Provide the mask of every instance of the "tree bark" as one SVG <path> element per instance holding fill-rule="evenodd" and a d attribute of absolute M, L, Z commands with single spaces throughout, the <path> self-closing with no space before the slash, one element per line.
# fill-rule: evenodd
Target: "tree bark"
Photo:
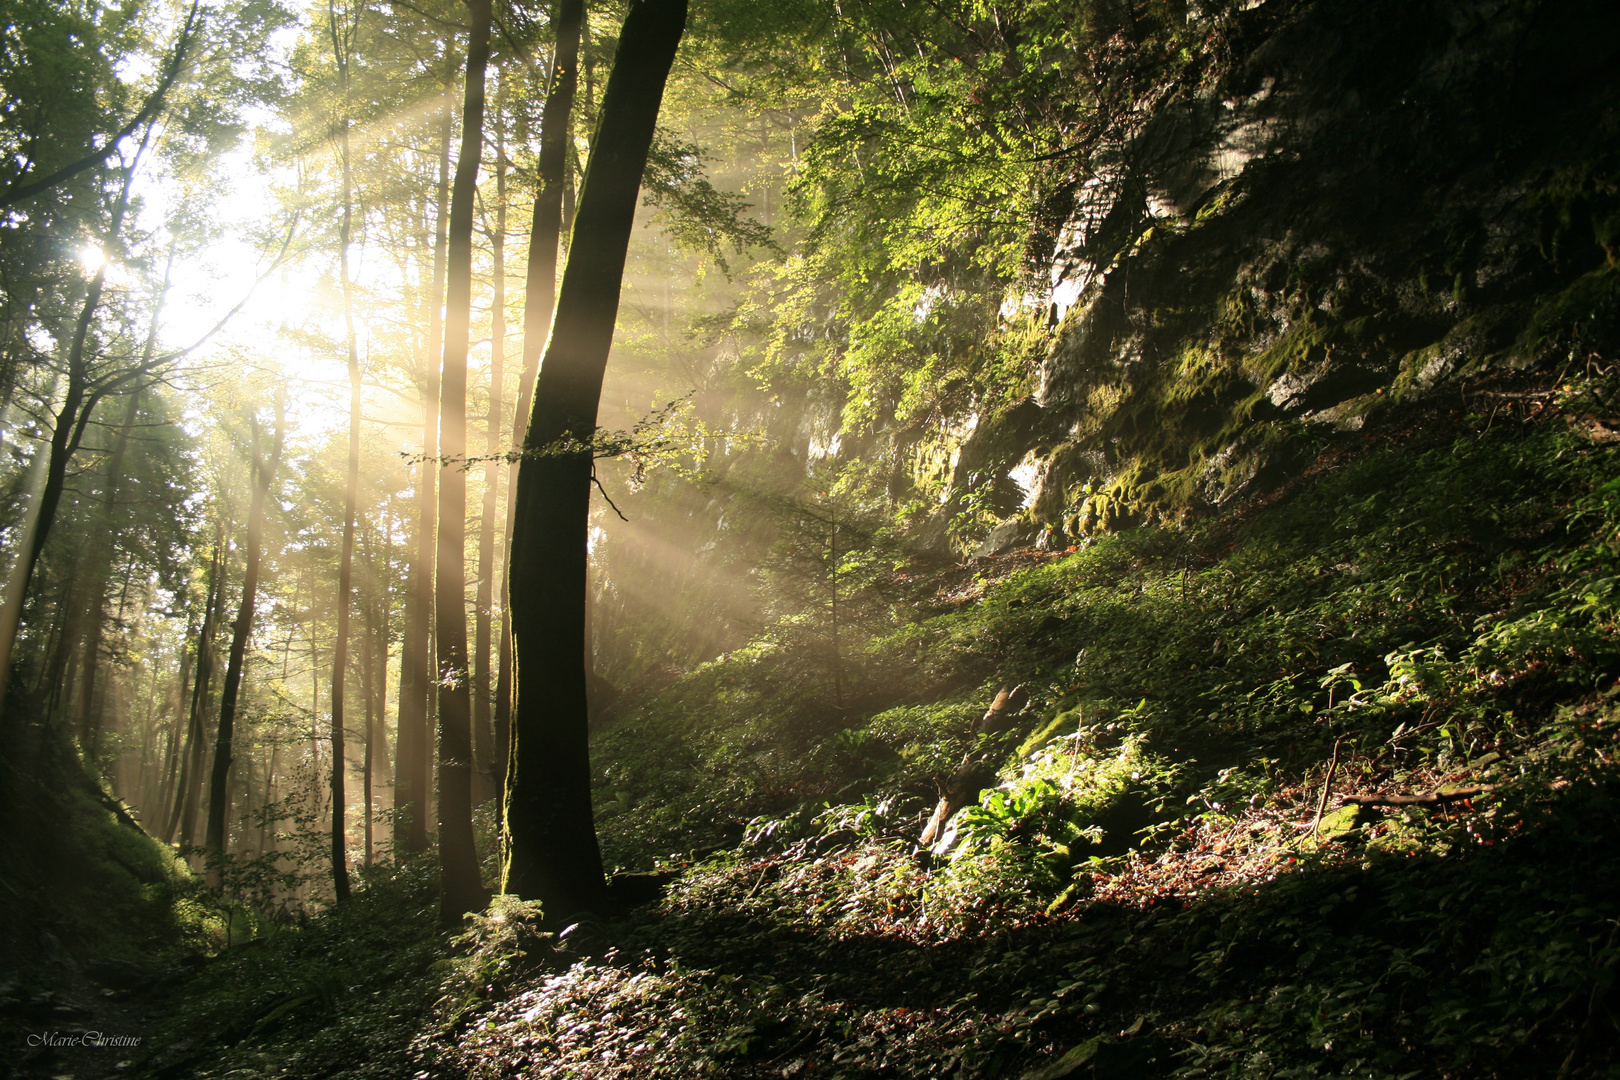
<path fill-rule="evenodd" d="M 172 842 L 178 830 L 181 847 L 191 846 L 195 838 L 195 822 L 200 799 L 202 766 L 206 741 L 204 718 L 207 708 L 214 661 L 212 644 L 223 601 L 226 567 L 222 535 L 216 534 L 203 621 L 198 637 L 195 679 L 189 704 L 186 740 L 172 812 L 165 834 L 166 841 Z"/>
<path fill-rule="evenodd" d="M 192 652 L 186 645 L 195 626 L 200 632 L 200 625 L 188 619 L 187 632 L 180 649 L 178 683 L 174 700 L 174 713 L 165 750 L 163 772 L 154 805 L 163 809 L 153 812 L 163 814 L 162 820 L 166 829 L 163 835 L 164 842 L 173 842 L 173 829 L 169 809 L 174 803 L 174 797 L 178 787 L 179 766 L 186 725 L 191 674 Z"/>
<path fill-rule="evenodd" d="M 402 649 L 398 724 L 398 749 L 395 792 L 396 830 L 404 827 L 403 837 L 396 832 L 396 844 L 407 856 L 427 850 L 430 746 L 429 702 L 433 694 L 430 625 L 433 618 L 437 464 L 439 453 L 439 362 L 442 340 L 441 304 L 445 295 L 446 253 L 448 232 L 449 156 L 452 126 L 450 88 L 453 79 L 454 49 L 447 49 L 445 91 L 439 126 L 439 168 L 432 287 L 428 305 L 428 333 L 423 359 L 423 461 L 420 472 L 416 545 L 407 577 L 407 594 Z"/>
<path fill-rule="evenodd" d="M 362 768 L 362 790 L 365 803 L 363 821 L 363 865 L 369 866 L 372 862 L 373 842 L 373 808 L 372 801 L 374 778 L 376 721 L 375 710 L 376 653 L 374 608 L 370 597 L 364 597 L 361 602 L 364 625 L 364 646 L 360 664 L 363 698 L 365 705 L 365 732 Z"/>
<path fill-rule="evenodd" d="M 374 858 L 374 793 L 380 772 L 383 777 L 382 786 L 389 786 L 392 781 L 385 720 L 391 619 L 390 593 L 387 582 L 392 572 L 392 534 L 394 519 L 391 496 L 385 507 L 378 533 L 381 557 L 379 574 L 378 550 L 369 551 L 367 581 L 369 595 L 364 602 L 367 648 L 366 664 L 367 728 L 365 769 L 367 801 L 366 832 L 367 864 Z"/>
<path fill-rule="evenodd" d="M 115 507 L 122 487 L 124 466 L 129 440 L 139 408 L 141 390 L 137 389 L 130 397 L 108 466 L 108 479 L 100 516 L 101 527 L 92 539 L 98 549 L 88 581 L 87 624 L 83 645 L 84 653 L 79 712 L 80 745 L 92 751 L 101 729 L 100 718 L 94 708 L 102 636 L 105 628 L 105 594 L 117 545 L 121 521 Z"/>
<path fill-rule="evenodd" d="M 526 264 L 524 330 L 519 394 L 513 420 L 513 447 L 523 446 L 541 354 L 550 329 L 555 301 L 557 260 L 562 226 L 563 195 L 566 184 L 574 99 L 578 80 L 578 59 L 584 15 L 584 0 L 559 0 L 554 16 L 556 39 L 550 82 L 542 116 L 537 184 Z M 502 576 L 502 620 L 493 724 L 496 744 L 497 782 L 503 788 L 509 753 L 513 658 L 508 574 Z M 509 469 L 506 526 L 507 549 L 510 554 L 519 469 L 514 465 Z"/>
<path fill-rule="evenodd" d="M 474 779 L 474 805 L 481 805 L 498 792 L 495 779 L 501 772 L 495 759 L 491 709 L 492 701 L 491 655 L 497 525 L 499 465 L 506 330 L 505 301 L 506 169 L 504 130 L 505 72 L 500 73 L 495 122 L 496 220 L 491 238 L 493 289 L 490 380 L 487 404 L 483 496 L 480 516 L 475 617 L 473 723 L 474 756 L 477 767 Z"/>
<path fill-rule="evenodd" d="M 604 374 L 615 325 L 627 249 L 640 186 L 664 88 L 685 23 L 687 0 L 638 0 L 627 15 L 588 165 L 574 230 L 582 242 L 571 244 L 554 323 L 541 367 L 521 463 L 509 574 L 517 677 L 508 786 L 508 850 L 503 891 L 541 902 L 550 921 L 598 906 L 608 898 L 591 806 L 585 641 L 588 518 L 593 464 L 592 442 Z M 585 448 L 545 452 L 568 440 Z"/>
<path fill-rule="evenodd" d="M 350 404 L 344 526 L 341 548 L 331 695 L 332 804 L 331 855 L 335 902 L 344 903 L 350 895 L 346 842 L 344 712 L 349 640 L 356 510 L 358 500 L 362 390 L 353 311 L 353 289 L 348 258 L 353 226 L 353 184 L 351 167 L 349 50 L 359 17 L 358 9 L 339 28 L 335 6 L 329 9 L 328 27 L 338 74 L 342 110 L 338 132 L 343 202 L 340 223 L 340 268 L 350 392 Z"/>
<path fill-rule="evenodd" d="M 482 145 L 482 128 L 492 12 L 492 0 L 469 0 L 470 26 L 466 71 L 462 137 L 451 200 L 444 356 L 441 378 L 440 439 L 443 464 L 440 475 L 435 613 L 438 690 L 438 813 L 441 878 L 441 922 L 452 923 L 487 903 L 483 895 L 471 823 L 471 692 L 465 605 L 465 524 L 466 502 L 466 392 L 472 285 L 472 232 Z"/>
<path fill-rule="evenodd" d="M 246 648 L 252 629 L 261 564 L 265 521 L 265 505 L 282 452 L 285 435 L 285 396 L 278 396 L 275 406 L 276 425 L 271 452 L 263 461 L 259 460 L 257 442 L 257 420 L 254 421 L 254 483 L 248 523 L 243 585 L 221 697 L 219 725 L 214 750 L 205 845 L 213 857 L 225 854 L 229 772 L 232 761 L 235 717 L 242 679 Z"/>

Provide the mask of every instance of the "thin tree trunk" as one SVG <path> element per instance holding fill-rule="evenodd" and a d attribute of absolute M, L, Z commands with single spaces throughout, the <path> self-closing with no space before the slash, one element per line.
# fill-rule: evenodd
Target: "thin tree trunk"
<path fill-rule="evenodd" d="M 374 697 L 374 728 L 372 733 L 374 780 L 380 765 L 382 787 L 390 787 L 394 782 L 394 771 L 388 745 L 386 719 L 388 668 L 391 639 L 392 615 L 392 594 L 387 584 L 392 574 L 392 537 L 395 519 L 391 496 L 385 508 L 381 533 L 382 545 L 382 574 L 378 576 L 374 559 L 371 576 L 375 607 L 375 626 L 373 642 L 375 668 L 372 689 Z"/>
<path fill-rule="evenodd" d="M 255 478 L 248 524 L 243 586 L 222 691 L 218 732 L 215 744 L 205 845 L 213 857 L 224 856 L 226 843 L 226 816 L 229 805 L 228 782 L 233 750 L 234 725 L 247 645 L 252 629 L 262 554 L 266 501 L 280 460 L 285 438 L 285 396 L 278 396 L 275 406 L 276 425 L 272 448 L 266 460 L 258 460 L 257 422 L 255 418 L 253 447 Z"/>
<path fill-rule="evenodd" d="M 503 71 L 497 93 L 496 120 L 496 223 L 491 237 L 493 289 L 491 340 L 491 363 L 486 424 L 483 498 L 480 517 L 475 617 L 473 725 L 474 758 L 477 768 L 474 776 L 473 805 L 482 805 L 499 791 L 495 779 L 501 773 L 495 758 L 491 711 L 492 699 L 491 657 L 496 545 L 497 524 L 499 465 L 497 457 L 502 439 L 502 403 L 506 330 L 505 307 L 506 160 L 504 150 L 504 125 L 505 75 Z"/>
<path fill-rule="evenodd" d="M 374 797 L 379 771 L 387 772 L 388 754 L 385 718 L 388 647 L 388 592 L 387 583 L 393 518 L 391 496 L 381 516 L 375 547 L 369 531 L 361 533 L 365 559 L 365 572 L 359 602 L 363 614 L 364 642 L 360 668 L 366 712 L 363 771 L 363 788 L 366 797 L 365 834 L 365 863 L 369 866 L 374 856 L 375 811 Z M 383 571 L 379 573 L 379 549 Z"/>
<path fill-rule="evenodd" d="M 37 449 L 32 456 L 20 490 L 24 496 L 18 540 L 18 551 L 6 576 L 4 596 L 0 600 L 0 731 L 6 727 L 5 705 L 7 698 L 12 654 L 32 568 L 25 557 L 39 524 L 39 509 L 50 455 Z M 54 375 L 49 389 L 44 396 L 45 401 L 54 400 L 59 378 Z"/>
<path fill-rule="evenodd" d="M 178 830 L 181 847 L 193 844 L 206 735 L 203 717 L 207 707 L 213 665 L 212 642 L 223 599 L 225 571 L 222 529 L 217 530 L 210 567 L 209 587 L 202 625 L 197 640 L 196 675 L 189 704 L 185 747 L 171 815 L 165 833 L 165 841 L 173 842 Z"/>
<path fill-rule="evenodd" d="M 104 597 L 123 522 L 117 504 L 125 479 L 125 464 L 130 436 L 147 386 L 138 382 L 129 396 L 124 419 L 117 436 L 107 470 L 107 482 L 100 514 L 101 525 L 93 530 L 91 571 L 83 576 L 89 597 L 82 604 L 87 621 L 84 646 L 83 677 L 79 713 L 80 743 L 89 747 L 99 734 L 100 714 L 95 705 L 99 657 L 105 622 Z M 138 370 L 150 370 L 156 349 L 160 322 L 171 280 L 177 247 L 171 245 L 159 293 L 151 311 Z M 127 574 L 122 585 L 126 596 L 129 583 Z M 119 622 L 123 618 L 121 598 Z"/>
<path fill-rule="evenodd" d="M 134 784 L 126 790 L 133 792 L 133 800 L 144 817 L 146 810 L 156 804 L 156 790 L 161 779 L 162 757 L 158 755 L 154 758 L 161 720 L 157 699 L 160 674 L 159 665 L 152 662 L 147 669 L 148 694 L 140 725 L 140 742 L 141 750 Z"/>
<path fill-rule="evenodd" d="M 830 625 L 835 697 L 835 705 L 841 709 L 844 704 L 844 687 L 839 635 L 837 526 L 837 507 L 835 502 L 831 507 L 830 516 L 829 551 Z"/>
<path fill-rule="evenodd" d="M 537 185 L 526 264 L 524 332 L 519 394 L 513 420 L 513 447 L 523 446 L 541 354 L 550 330 L 555 300 L 558 250 L 562 228 L 564 190 L 568 185 L 568 152 L 571 141 L 573 107 L 578 81 L 578 59 L 584 15 L 584 0 L 559 0 L 554 16 L 557 37 L 550 82 L 542 116 Z M 509 752 L 513 657 L 508 574 L 502 574 L 502 617 L 494 721 L 499 783 L 504 784 Z M 514 465 L 509 469 L 506 526 L 507 549 L 510 554 L 519 469 Z"/>
<path fill-rule="evenodd" d="M 441 355 L 441 304 L 445 294 L 449 190 L 449 155 L 452 125 L 450 94 L 455 50 L 447 49 L 445 91 L 439 126 L 440 149 L 432 292 L 428 303 L 429 329 L 423 361 L 423 460 L 420 471 L 416 548 L 408 574 L 398 719 L 399 742 L 395 793 L 396 829 L 404 828 L 403 838 L 396 834 L 396 845 L 407 855 L 425 852 L 428 842 L 430 737 L 429 704 L 433 691 L 430 627 L 432 621 L 435 566 L 436 488 L 439 452 L 439 359 Z"/>
<path fill-rule="evenodd" d="M 348 253 L 352 238 L 353 198 L 350 139 L 349 72 L 349 49 L 359 18 L 358 7 L 340 32 L 335 7 L 329 9 L 329 26 L 343 109 L 338 125 L 343 193 L 342 214 L 340 224 L 340 267 L 350 388 L 350 407 L 344 526 L 341 550 L 331 693 L 332 799 L 331 856 L 335 901 L 345 903 L 350 894 L 346 847 L 344 712 L 349 637 L 356 508 L 358 500 L 362 387 L 353 311 L 353 292 Z"/>
<path fill-rule="evenodd" d="M 310 739 L 311 760 L 315 763 L 314 774 L 318 779 L 320 758 L 320 746 L 319 707 L 321 695 L 319 684 L 319 656 L 317 635 L 316 594 L 318 586 L 312 581 L 311 598 L 309 607 L 308 630 L 310 648 L 311 704 L 309 714 L 311 718 Z M 316 577 L 316 571 L 311 567 L 311 578 Z M 319 810 L 319 798 L 315 805 Z"/>
<path fill-rule="evenodd" d="M 162 808 L 165 827 L 171 818 L 166 809 L 173 805 L 177 786 L 181 746 L 184 738 L 191 673 L 192 652 L 184 643 L 190 639 L 192 624 L 188 622 L 187 633 L 182 642 L 178 683 L 174 704 L 174 715 L 166 746 L 163 773 L 155 805 Z M 173 830 L 169 827 L 164 835 L 165 842 L 172 842 Z"/>
<path fill-rule="evenodd" d="M 257 848 L 262 853 L 275 846 L 274 835 L 268 835 L 271 823 L 271 810 L 275 801 L 275 788 L 276 766 L 279 753 L 279 740 L 273 743 L 265 777 L 264 793 Z"/>
<path fill-rule="evenodd" d="M 373 828 L 372 796 L 373 782 L 375 718 L 374 711 L 375 700 L 373 694 L 375 647 L 373 610 L 369 600 L 362 600 L 362 605 L 365 635 L 361 660 L 362 690 L 365 706 L 365 732 L 362 769 L 362 789 L 364 800 L 363 835 L 363 865 L 369 866 L 372 860 Z"/>
<path fill-rule="evenodd" d="M 239 811 L 232 816 L 237 817 L 245 816 L 246 810 L 254 805 L 253 797 L 255 776 L 254 761 L 255 756 L 251 747 L 242 756 L 242 780 L 239 793 L 233 791 L 233 811 Z M 244 829 L 244 835 L 239 845 L 239 850 L 248 851 L 248 845 Z"/>
<path fill-rule="evenodd" d="M 624 25 L 588 167 L 575 228 L 583 242 L 571 245 L 554 323 L 537 386 L 520 474 L 509 574 L 517 678 L 508 787 L 508 844 L 503 891 L 542 902 L 548 919 L 562 919 L 606 901 L 604 874 L 591 808 L 585 643 L 586 546 L 594 453 L 588 448 L 539 456 L 538 451 L 570 440 L 591 444 L 617 313 L 625 260 L 641 182 L 665 84 L 685 23 L 687 0 L 641 0 L 632 6 Z"/>
<path fill-rule="evenodd" d="M 93 575 L 85 569 L 90 554 L 80 550 L 70 550 L 64 557 L 62 596 L 47 640 L 49 660 L 41 677 L 38 689 L 44 692 L 45 717 L 55 720 L 65 700 L 72 700 L 74 695 L 69 692 L 76 684 L 78 664 L 82 658 L 83 623 L 89 607 L 90 582 Z"/>
<path fill-rule="evenodd" d="M 465 543 L 466 471 L 461 460 L 466 454 L 466 360 L 469 346 L 472 278 L 472 232 L 481 149 L 487 63 L 492 15 L 492 0 L 468 0 L 471 23 L 467 58 L 462 137 L 451 203 L 444 359 L 441 382 L 441 449 L 446 464 L 440 474 L 435 612 L 438 686 L 438 816 L 442 895 L 441 922 L 450 923 L 485 904 L 471 825 L 471 693 L 465 605 Z"/>
<path fill-rule="evenodd" d="M 140 404 L 141 390 L 137 389 L 130 397 L 108 466 L 108 479 L 101 515 L 101 525 L 91 539 L 98 549 L 94 565 L 89 576 L 88 621 L 84 639 L 83 681 L 80 700 L 79 717 L 80 745 L 88 748 L 92 747 L 100 732 L 100 716 L 96 713 L 94 700 L 105 617 L 104 596 L 110 573 L 110 564 L 115 555 L 121 522 L 116 506 L 121 491 L 128 444 Z"/>

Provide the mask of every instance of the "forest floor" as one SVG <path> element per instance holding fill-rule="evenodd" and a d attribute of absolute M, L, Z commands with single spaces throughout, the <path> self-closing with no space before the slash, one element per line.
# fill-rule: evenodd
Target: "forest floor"
<path fill-rule="evenodd" d="M 746 827 L 716 852 L 645 861 L 675 876 L 662 900 L 619 918 L 544 929 L 535 906 L 504 899 L 453 934 L 437 929 L 432 860 L 374 868 L 353 901 L 294 928 L 216 953 L 195 974 L 107 1004 L 95 1023 L 144 1025 L 140 1053 L 116 1074 L 154 1077 L 1024 1077 L 1484 1077 L 1620 1075 L 1613 977 L 1620 954 L 1620 771 L 1614 760 L 1620 725 L 1620 491 L 1613 445 L 1593 421 L 1617 387 L 1603 375 L 1553 391 L 1525 380 L 1475 385 L 1473 398 L 1423 404 L 1350 440 L 1325 441 L 1315 466 L 1277 498 L 1187 529 L 1142 528 L 1056 555 L 1028 553 L 948 571 L 907 624 L 872 632 L 865 656 L 872 695 L 861 719 L 769 744 L 757 717 L 796 717 L 786 650 L 757 649 L 717 660 L 598 734 L 608 854 L 710 850 L 734 822 Z M 988 762 L 995 774 L 945 846 L 920 849 L 917 833 L 958 758 Z M 963 734 L 1000 685 L 1031 687 L 1022 717 L 1003 732 Z M 29 1075 L 110 1076 L 103 1061 L 63 1056 L 32 1062 Z"/>

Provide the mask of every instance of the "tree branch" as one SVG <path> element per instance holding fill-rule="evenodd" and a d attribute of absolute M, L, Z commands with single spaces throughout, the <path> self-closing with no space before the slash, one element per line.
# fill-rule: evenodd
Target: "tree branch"
<path fill-rule="evenodd" d="M 197 349 L 221 330 L 246 305 L 258 288 L 284 262 L 295 235 L 301 214 L 295 213 L 281 248 L 270 265 L 256 280 L 236 304 L 208 331 L 186 348 L 165 354 L 145 367 L 149 368 L 184 357 Z"/>
<path fill-rule="evenodd" d="M 1494 790 L 1497 785 L 1480 785 L 1449 791 L 1437 791 L 1425 794 L 1384 796 L 1378 795 L 1350 795 L 1343 798 L 1344 803 L 1370 807 L 1383 806 L 1438 805 L 1465 800 Z"/>
<path fill-rule="evenodd" d="M 621 520 L 627 522 L 629 519 L 621 512 L 608 495 L 596 474 L 594 467 L 591 473 L 591 480 L 601 494 L 606 503 Z"/>
<path fill-rule="evenodd" d="M 54 187 L 105 161 L 116 149 L 119 142 L 130 135 L 144 123 L 154 118 L 161 108 L 167 93 L 179 76 L 185 53 L 196 30 L 199 0 L 193 0 L 173 54 L 158 85 L 134 117 L 108 140 L 101 148 L 54 172 L 28 183 L 16 182 L 0 196 L 0 210 Z"/>

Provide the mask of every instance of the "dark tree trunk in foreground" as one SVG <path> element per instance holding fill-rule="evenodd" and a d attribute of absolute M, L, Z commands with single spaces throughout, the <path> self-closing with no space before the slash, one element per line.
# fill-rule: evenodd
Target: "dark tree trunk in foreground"
<path fill-rule="evenodd" d="M 467 59 L 462 138 L 451 201 L 444 357 L 441 380 L 440 441 L 445 462 L 439 480 L 437 571 L 435 596 L 438 691 L 438 818 L 442 892 L 441 921 L 452 922 L 485 904 L 471 824 L 472 771 L 471 693 L 465 600 L 465 529 L 466 495 L 466 393 L 472 281 L 472 237 L 477 181 L 481 156 L 486 70 L 492 15 L 492 0 L 469 0 L 471 20 Z"/>
<path fill-rule="evenodd" d="M 593 454 L 586 449 L 526 458 L 520 464 L 510 568 L 510 594 L 517 676 L 508 785 L 508 846 L 504 890 L 542 903 L 548 919 L 557 920 L 599 905 L 607 896 L 591 803 L 585 658 L 586 550 Z M 624 25 L 584 183 L 554 324 L 541 368 L 524 448 L 530 454 L 565 440 L 592 441 L 640 185 L 666 81 L 686 20 L 686 0 L 641 0 L 633 5 Z"/>
<path fill-rule="evenodd" d="M 548 94 L 543 108 L 537 182 L 526 268 L 522 372 L 513 423 L 513 446 L 523 446 L 539 364 L 553 314 L 558 254 L 574 100 L 578 81 L 578 58 L 584 14 L 583 0 L 560 0 L 553 18 L 557 37 Z M 502 618 L 493 724 L 496 743 L 497 787 L 503 789 L 509 753 L 513 657 L 508 574 L 502 577 Z M 515 464 L 509 469 L 506 529 L 507 550 L 510 554 L 519 468 Z"/>
<path fill-rule="evenodd" d="M 437 191 L 432 289 L 427 306 L 429 328 L 423 360 L 423 454 L 417 498 L 418 514 L 416 544 L 408 574 L 401 661 L 395 796 L 397 845 L 404 854 L 422 853 L 428 847 L 427 820 L 429 797 L 430 734 L 429 703 L 432 696 L 431 625 L 432 621 L 439 442 L 439 363 L 442 345 L 441 305 L 445 290 L 451 115 L 450 90 L 455 54 L 447 49 L 445 92 L 439 119 L 439 175 Z"/>
<path fill-rule="evenodd" d="M 228 783 L 233 751 L 234 721 L 243 672 L 246 647 L 252 630 L 265 527 L 265 504 L 282 452 L 285 434 L 285 398 L 279 396 L 276 402 L 276 426 L 271 451 L 263 461 L 258 459 L 257 429 L 255 420 L 254 459 L 254 481 L 248 525 L 243 585 L 222 692 L 219 724 L 211 777 L 209 806 L 205 844 L 211 856 L 224 855 L 226 841 L 226 818 L 229 806 Z"/>

